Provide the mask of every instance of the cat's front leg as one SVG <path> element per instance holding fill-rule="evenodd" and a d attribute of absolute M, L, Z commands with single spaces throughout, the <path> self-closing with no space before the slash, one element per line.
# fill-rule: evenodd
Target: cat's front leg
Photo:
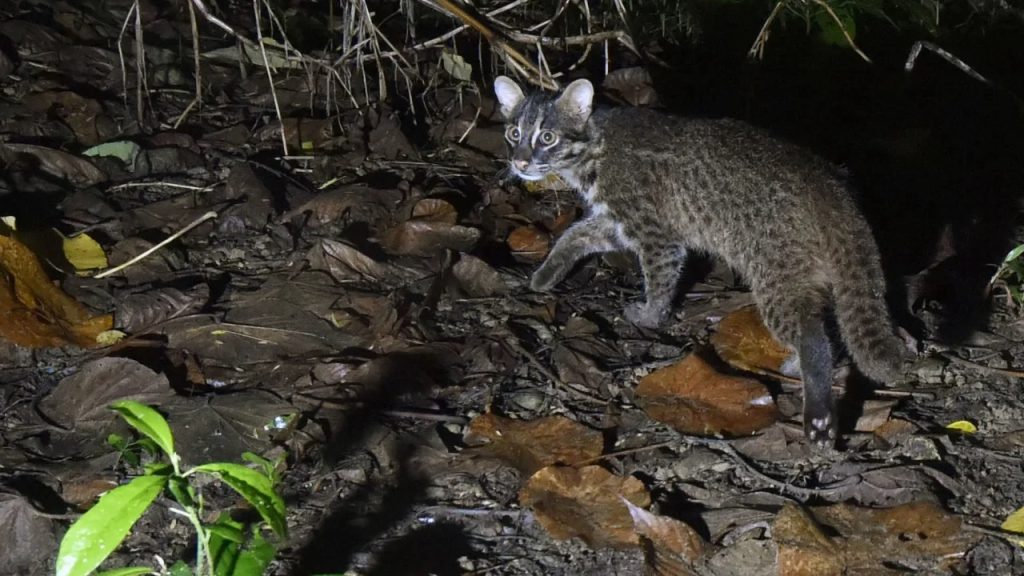
<path fill-rule="evenodd" d="M 673 245 L 652 245 L 641 245 L 639 257 L 644 277 L 646 298 L 644 302 L 639 302 L 628 305 L 625 309 L 626 319 L 637 326 L 645 328 L 655 328 L 665 321 L 670 312 L 677 285 L 685 262 L 686 252 L 681 247 Z"/>
<path fill-rule="evenodd" d="M 548 291 L 565 278 L 576 263 L 587 255 L 612 251 L 619 248 L 614 224 L 609 219 L 602 217 L 591 217 L 580 221 L 573 225 L 558 239 L 544 263 L 534 272 L 530 285 L 531 289 L 538 292 Z"/>

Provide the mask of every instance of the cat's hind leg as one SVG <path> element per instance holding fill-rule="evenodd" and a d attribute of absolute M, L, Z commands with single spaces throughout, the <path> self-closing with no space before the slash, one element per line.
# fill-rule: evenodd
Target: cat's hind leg
<path fill-rule="evenodd" d="M 825 321 L 828 298 L 824 291 L 813 287 L 796 285 L 780 290 L 763 290 L 755 292 L 755 297 L 766 325 L 780 341 L 789 346 L 798 355 L 800 375 L 803 381 L 803 425 L 806 437 L 815 445 L 825 448 L 834 446 L 838 430 L 831 387 L 834 364 L 832 346 L 827 334 Z"/>
<path fill-rule="evenodd" d="M 655 328 L 665 320 L 671 310 L 672 304 L 685 261 L 686 251 L 678 245 L 640 245 L 639 258 L 644 277 L 646 301 L 629 304 L 625 310 L 626 319 L 638 326 L 646 328 Z"/>

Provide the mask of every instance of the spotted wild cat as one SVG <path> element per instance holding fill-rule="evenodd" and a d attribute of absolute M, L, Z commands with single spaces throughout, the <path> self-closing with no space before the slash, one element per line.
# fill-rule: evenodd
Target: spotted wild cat
<path fill-rule="evenodd" d="M 796 354 L 804 383 L 804 430 L 816 445 L 831 446 L 837 436 L 831 388 L 834 355 L 826 330 L 826 316 L 834 314 L 847 349 L 862 372 L 878 382 L 897 378 L 905 350 L 895 331 L 884 300 L 885 284 L 875 241 L 848 188 L 830 164 L 810 152 L 736 120 L 687 119 L 638 108 L 593 109 L 594 86 L 587 79 L 574 81 L 558 94 L 534 93 L 527 96 L 513 80 L 501 76 L 494 81 L 500 109 L 507 121 L 510 172 L 524 180 L 539 180 L 554 172 L 580 193 L 590 211 L 563 234 L 532 278 L 531 289 L 546 292 L 563 279 L 579 259 L 591 254 L 626 249 L 638 254 L 644 277 L 647 299 L 626 306 L 625 318 L 642 327 L 655 327 L 667 318 L 688 250 L 704 251 L 724 260 L 743 275 L 769 330 Z"/>

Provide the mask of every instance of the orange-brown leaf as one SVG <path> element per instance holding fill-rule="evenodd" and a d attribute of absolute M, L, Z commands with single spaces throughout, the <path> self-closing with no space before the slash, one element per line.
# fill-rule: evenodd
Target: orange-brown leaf
<path fill-rule="evenodd" d="M 633 521 L 623 499 L 639 507 L 650 506 L 650 495 L 637 478 L 617 476 L 598 466 L 589 466 L 579 469 L 560 466 L 550 466 L 540 470 L 530 478 L 520 492 L 520 503 L 532 509 L 538 522 L 556 539 L 580 538 L 591 547 L 625 548 L 638 545 L 638 537 L 633 526 Z"/>
<path fill-rule="evenodd" d="M 427 220 L 452 225 L 456 224 L 458 215 L 454 206 L 445 200 L 434 198 L 426 198 L 417 202 L 413 208 L 411 218 L 414 219 Z"/>
<path fill-rule="evenodd" d="M 680 362 L 653 372 L 642 379 L 636 390 L 637 402 L 650 417 L 685 433 L 707 435 L 744 436 L 771 425 L 778 419 L 778 410 L 767 388 L 757 380 L 720 373 L 697 354 L 692 354 Z"/>
<path fill-rule="evenodd" d="M 738 310 L 728 315 L 719 322 L 718 328 L 711 338 L 711 342 L 718 355 L 729 364 L 742 370 L 779 377 L 780 366 L 791 353 L 772 336 L 763 323 L 756 307 L 750 306 Z"/>
<path fill-rule="evenodd" d="M 591 460 L 599 456 L 602 451 L 603 441 L 601 433 L 561 416 L 553 416 L 530 421 L 513 420 L 488 413 L 477 417 L 469 425 L 465 435 L 467 443 L 479 445 L 477 450 L 506 461 L 525 475 L 529 475 L 546 466 L 554 464 L 569 464 Z"/>
<path fill-rule="evenodd" d="M 7 280 L 0 284 L 0 337 L 25 347 L 42 347 L 72 344 L 85 347 L 96 345 L 96 335 L 112 328 L 112 315 L 92 316 L 86 308 L 63 292 L 49 280 L 35 255 L 26 247 L 12 238 L 0 236 L 0 276 Z"/>
<path fill-rule="evenodd" d="M 546 233 L 533 225 L 516 227 L 508 236 L 507 243 L 516 259 L 529 262 L 538 262 L 544 259 L 550 248 L 550 236 Z"/>

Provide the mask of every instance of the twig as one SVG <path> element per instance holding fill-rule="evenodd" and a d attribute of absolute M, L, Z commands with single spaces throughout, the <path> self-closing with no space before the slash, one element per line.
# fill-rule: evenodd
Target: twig
<path fill-rule="evenodd" d="M 916 64 L 917 59 L 923 49 L 927 49 L 931 51 L 966 74 L 979 81 L 986 84 L 991 84 L 991 82 L 967 64 L 957 57 L 933 43 L 926 41 L 917 41 L 910 50 L 905 66 L 905 72 L 912 72 Z"/>
<path fill-rule="evenodd" d="M 194 108 L 201 107 L 202 101 L 202 79 L 200 55 L 200 47 L 198 23 L 194 6 L 191 2 L 187 2 L 189 11 L 195 74 L 195 94 L 193 100 L 173 123 L 173 129 L 177 130 L 181 124 L 189 115 Z"/>
<path fill-rule="evenodd" d="M 941 353 L 940 356 L 949 360 L 955 363 L 985 371 L 1015 378 L 1024 378 L 1024 371 L 1012 369 L 1006 369 L 989 366 L 964 359 L 952 354 Z"/>
<path fill-rule="evenodd" d="M 754 477 L 785 494 L 789 494 L 802 501 L 806 501 L 829 490 L 826 489 L 815 489 L 799 487 L 772 478 L 763 473 L 736 451 L 727 441 L 714 439 L 700 438 L 691 438 L 695 443 L 703 445 L 714 451 L 727 455 Z"/>
<path fill-rule="evenodd" d="M 577 467 L 612 458 L 638 453 L 651 451 L 670 446 L 679 442 L 677 439 L 640 447 L 612 452 L 584 460 L 571 463 L 570 466 Z"/>
<path fill-rule="evenodd" d="M 771 25 L 777 17 L 784 5 L 786 0 L 780 0 L 774 7 L 765 21 L 755 39 L 753 44 L 748 52 L 748 56 L 752 58 L 763 59 L 765 44 L 766 46 Z"/>
<path fill-rule="evenodd" d="M 533 354 L 527 350 L 515 340 L 504 340 L 503 343 L 507 345 L 524 358 L 540 372 L 544 376 L 553 383 L 565 389 L 578 397 L 600 404 L 607 404 L 609 400 L 599 398 L 577 389 L 569 385 L 556 375 Z"/>
<path fill-rule="evenodd" d="M 253 0 L 253 13 L 255 21 L 258 44 L 263 61 L 268 83 L 275 109 L 275 113 L 279 123 L 282 148 L 283 155 L 288 155 L 288 147 L 286 130 L 281 113 L 280 104 L 274 84 L 274 75 L 268 60 L 262 30 L 261 21 L 260 0 Z"/>
<path fill-rule="evenodd" d="M 204 214 L 180 230 L 159 243 L 148 249 L 137 256 L 113 268 L 107 270 L 94 276 L 94 278 L 99 279 L 109 276 L 137 263 L 202 223 L 218 216 L 217 212 L 211 211 Z"/>

